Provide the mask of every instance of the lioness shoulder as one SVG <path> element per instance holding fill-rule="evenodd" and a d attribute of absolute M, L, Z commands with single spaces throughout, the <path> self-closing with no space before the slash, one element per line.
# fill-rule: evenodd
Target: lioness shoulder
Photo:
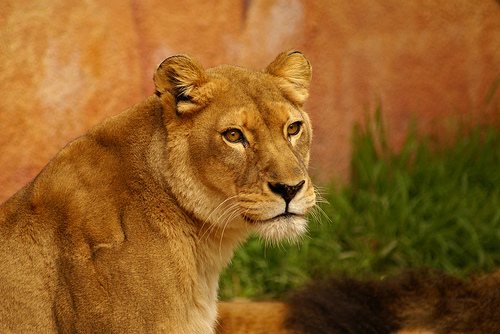
<path fill-rule="evenodd" d="M 197 60 L 187 55 L 171 56 L 159 66 L 154 74 L 155 94 L 127 110 L 96 125 L 84 136 L 68 144 L 41 172 L 35 179 L 0 207 L 0 333 L 212 333 L 216 317 L 217 288 L 219 271 L 230 261 L 235 247 L 253 230 L 270 239 L 294 238 L 306 230 L 305 216 L 316 203 L 313 187 L 307 173 L 312 132 L 309 119 L 303 108 L 311 75 L 311 65 L 301 53 L 289 51 L 279 55 L 269 66 L 260 71 L 225 65 L 204 70 Z"/>

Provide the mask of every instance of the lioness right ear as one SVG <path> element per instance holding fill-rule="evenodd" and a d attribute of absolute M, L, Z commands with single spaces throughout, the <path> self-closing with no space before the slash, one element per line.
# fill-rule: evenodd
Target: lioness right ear
<path fill-rule="evenodd" d="M 204 106 L 212 97 L 210 85 L 206 85 L 209 80 L 201 64 L 194 58 L 184 54 L 173 56 L 166 59 L 159 65 L 154 74 L 154 82 L 156 90 L 156 94 L 161 97 L 165 94 L 170 94 L 176 99 L 176 111 L 178 114 L 191 113 Z"/>
<path fill-rule="evenodd" d="M 280 54 L 264 71 L 264 72 L 272 75 L 280 79 L 280 87 L 288 99 L 300 106 L 302 106 L 308 97 L 308 87 L 312 77 L 312 68 L 309 62 L 301 52 L 292 50 L 288 50 Z"/>

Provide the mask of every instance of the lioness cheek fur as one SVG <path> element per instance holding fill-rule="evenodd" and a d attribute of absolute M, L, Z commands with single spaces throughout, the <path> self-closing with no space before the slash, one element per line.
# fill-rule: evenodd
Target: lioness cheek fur
<path fill-rule="evenodd" d="M 212 333 L 217 315 L 217 289 L 219 272 L 229 262 L 236 247 L 253 230 L 270 240 L 294 239 L 306 230 L 305 216 L 315 204 L 315 195 L 307 170 L 312 133 L 309 118 L 303 109 L 312 72 L 310 64 L 300 52 L 286 50 L 267 67 L 259 71 L 224 65 L 204 70 L 197 60 L 188 55 L 178 55 L 166 59 L 154 72 L 155 94 L 127 110 L 96 125 L 85 135 L 68 144 L 40 173 L 37 177 L 0 207 L 0 333 Z"/>

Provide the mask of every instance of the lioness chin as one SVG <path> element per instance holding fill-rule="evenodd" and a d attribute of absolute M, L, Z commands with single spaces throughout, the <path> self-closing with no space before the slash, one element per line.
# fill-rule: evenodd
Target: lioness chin
<path fill-rule="evenodd" d="M 204 70 L 197 60 L 185 54 L 167 58 L 153 74 L 157 93 L 125 111 L 98 124 L 84 136 L 68 144 L 42 171 L 35 179 L 0 207 L 0 333 L 212 333 L 216 317 L 217 288 L 219 271 L 230 261 L 235 248 L 253 229 L 270 240 L 292 239 L 304 232 L 306 224 L 305 216 L 315 204 L 315 195 L 307 170 L 312 132 L 309 119 L 303 108 L 312 72 L 310 64 L 300 52 L 289 51 L 281 54 L 267 67 L 260 71 L 225 65 Z"/>

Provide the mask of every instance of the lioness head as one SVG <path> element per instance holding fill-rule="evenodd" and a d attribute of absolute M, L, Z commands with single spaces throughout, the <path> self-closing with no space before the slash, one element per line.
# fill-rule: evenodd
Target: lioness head
<path fill-rule="evenodd" d="M 281 54 L 266 68 L 260 71 L 225 65 L 204 70 L 197 60 L 187 55 L 174 56 L 165 60 L 156 70 L 154 80 L 158 96 L 161 101 L 168 140 L 164 158 L 167 164 L 161 173 L 167 186 L 184 209 L 195 217 L 209 225 L 211 230 L 222 232 L 253 229 L 269 240 L 279 240 L 283 238 L 293 238 L 306 230 L 306 221 L 304 217 L 315 204 L 314 190 L 307 172 L 312 131 L 309 119 L 303 108 L 308 92 L 312 71 L 309 61 L 299 52 L 290 51 Z"/>

